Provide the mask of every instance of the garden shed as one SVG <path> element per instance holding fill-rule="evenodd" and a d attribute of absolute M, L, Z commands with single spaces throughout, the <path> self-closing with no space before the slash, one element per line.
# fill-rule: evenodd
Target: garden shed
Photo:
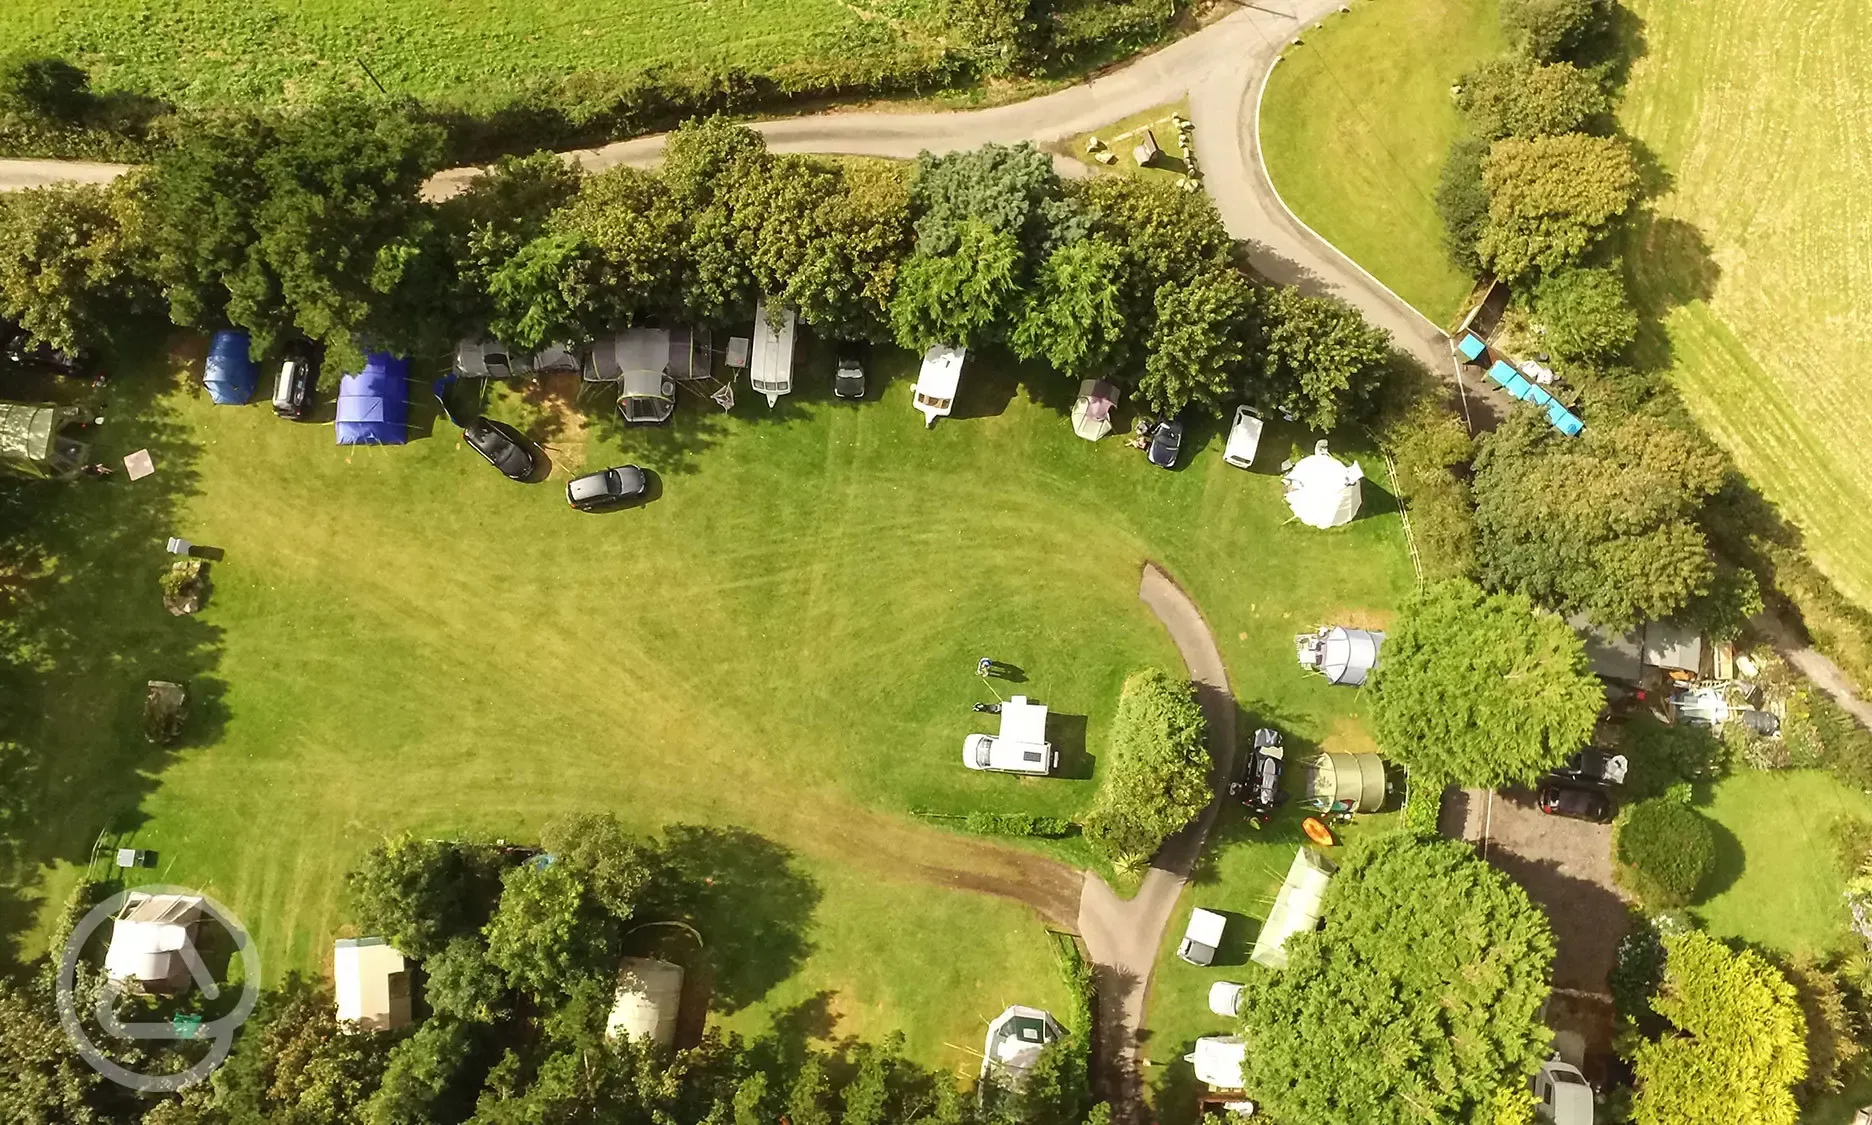
<path fill-rule="evenodd" d="M 1284 944 L 1294 935 L 1309 932 L 1316 928 L 1324 911 L 1324 897 L 1336 866 L 1312 849 L 1303 845 L 1298 850 L 1266 921 L 1261 928 L 1250 956 L 1255 963 L 1277 970 L 1286 967 L 1289 959 Z"/>
<path fill-rule="evenodd" d="M 684 976 L 681 966 L 660 959 L 628 957 L 620 965 L 614 1005 L 606 1020 L 606 1037 L 647 1038 L 664 1047 L 673 1046 Z"/>
<path fill-rule="evenodd" d="M 1088 441 L 1096 441 L 1110 433 L 1113 428 L 1111 418 L 1120 395 L 1115 385 L 1107 381 L 1089 379 L 1081 382 L 1077 396 L 1071 410 L 1071 421 L 1075 434 Z"/>
<path fill-rule="evenodd" d="M 1012 1088 L 1019 1088 L 1046 1046 L 1065 1035 L 1064 1027 L 1046 1010 L 1013 1004 L 989 1023 L 984 1045 L 980 1076 L 986 1078 L 991 1071 L 998 1070 Z"/>
<path fill-rule="evenodd" d="M 1359 813 L 1376 812 L 1382 808 L 1387 794 L 1386 770 L 1380 755 L 1374 752 L 1327 752 L 1321 754 L 1304 772 L 1305 797 L 1318 802 L 1320 808 L 1331 808 L 1343 802 L 1348 811 Z"/>
<path fill-rule="evenodd" d="M 1327 443 L 1323 439 L 1317 443 L 1314 453 L 1296 463 L 1283 477 L 1284 493 L 1294 516 L 1305 524 L 1318 528 L 1331 528 L 1349 523 L 1359 513 L 1363 468 L 1356 462 L 1342 462 L 1327 453 Z"/>
<path fill-rule="evenodd" d="M 250 337 L 246 331 L 225 330 L 214 333 L 204 365 L 203 383 L 214 403 L 220 405 L 242 405 L 250 400 L 257 384 L 257 369 L 250 355 Z"/>
<path fill-rule="evenodd" d="M 408 393 L 408 360 L 377 351 L 368 355 L 362 372 L 342 376 L 337 397 L 335 432 L 338 445 L 401 445 L 407 441 Z"/>
<path fill-rule="evenodd" d="M 197 928 L 203 913 L 203 899 L 197 896 L 132 892 L 115 920 L 105 963 L 105 973 L 113 982 L 135 981 L 151 991 L 178 991 L 185 986 L 189 970 L 182 953 L 194 946 Z"/>
<path fill-rule="evenodd" d="M 408 1025 L 412 1018 L 409 976 L 404 956 L 380 937 L 339 939 L 334 945 L 334 988 L 338 1021 L 350 1023 L 363 1030 L 394 1030 Z"/>
<path fill-rule="evenodd" d="M 66 434 L 66 428 L 81 422 L 85 414 L 76 408 L 0 401 L 0 463 L 22 475 L 47 478 L 68 478 L 76 475 L 89 455 L 89 447 Z"/>
<path fill-rule="evenodd" d="M 1665 622 L 1653 621 L 1644 624 L 1643 661 L 1645 665 L 1662 669 L 1683 671 L 1695 674 L 1703 674 L 1704 643 L 1700 633 L 1694 627 Z"/>
<path fill-rule="evenodd" d="M 797 319 L 797 313 L 792 309 L 784 309 L 780 328 L 776 330 L 770 322 L 768 309 L 763 298 L 756 305 L 749 372 L 750 383 L 754 391 L 765 396 L 771 409 L 780 396 L 790 393 Z"/>
<path fill-rule="evenodd" d="M 1378 664 L 1384 633 L 1340 626 L 1322 627 L 1312 634 L 1296 636 L 1297 657 L 1301 666 L 1320 673 L 1333 685 L 1361 686 Z"/>

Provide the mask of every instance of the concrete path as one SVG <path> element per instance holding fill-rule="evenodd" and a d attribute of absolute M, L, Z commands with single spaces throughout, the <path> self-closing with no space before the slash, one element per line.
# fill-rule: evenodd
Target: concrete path
<path fill-rule="evenodd" d="M 1872 706 L 1856 694 L 1857 687 L 1836 663 L 1817 650 L 1803 643 L 1798 630 L 1776 616 L 1764 613 L 1752 619 L 1750 624 L 1767 638 L 1776 652 L 1800 673 L 1833 698 L 1835 702 L 1868 729 L 1872 729 Z"/>
<path fill-rule="evenodd" d="M 1178 899 L 1220 809 L 1225 778 L 1232 769 L 1236 743 L 1236 707 L 1223 662 L 1209 628 L 1191 599 L 1156 564 L 1145 564 L 1139 596 L 1165 627 L 1182 656 L 1206 717 L 1217 793 L 1198 820 L 1171 838 L 1159 852 L 1134 898 L 1120 899 L 1101 878 L 1087 872 L 1077 923 L 1096 968 L 1100 1010 L 1097 1072 L 1104 1079 L 1100 1095 L 1112 1101 L 1121 1121 L 1134 1120 L 1143 1098 L 1137 1047 L 1145 1016 L 1152 969 Z"/>

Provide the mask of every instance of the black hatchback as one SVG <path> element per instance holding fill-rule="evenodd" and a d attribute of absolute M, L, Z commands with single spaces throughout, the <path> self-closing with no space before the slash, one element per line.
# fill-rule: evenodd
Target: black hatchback
<path fill-rule="evenodd" d="M 1160 423 L 1153 432 L 1148 448 L 1147 456 L 1152 464 L 1165 469 L 1174 469 L 1177 462 L 1184 433 L 1183 424 L 1173 420 Z"/>
<path fill-rule="evenodd" d="M 605 469 L 580 476 L 567 483 L 567 501 L 573 508 L 583 511 L 592 511 L 640 499 L 646 494 L 647 477 L 643 470 L 632 464 Z"/>
<path fill-rule="evenodd" d="M 464 440 L 507 477 L 517 482 L 528 482 L 537 472 L 541 455 L 536 447 L 515 428 L 503 422 L 483 417 L 476 420 L 463 431 Z"/>

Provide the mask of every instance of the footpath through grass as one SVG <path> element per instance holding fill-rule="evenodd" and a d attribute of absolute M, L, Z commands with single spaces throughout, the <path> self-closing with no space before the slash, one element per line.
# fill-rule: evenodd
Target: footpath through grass
<path fill-rule="evenodd" d="M 1660 0 L 1626 0 L 1638 18 L 1641 46 L 1620 111 L 1621 122 L 1657 162 L 1669 188 L 1635 232 L 1627 254 L 1639 303 L 1664 318 L 1664 339 L 1652 341 L 1701 424 L 1733 454 L 1744 471 L 1802 529 L 1809 554 L 1847 596 L 1872 609 L 1872 460 L 1865 453 L 1864 359 L 1872 343 L 1872 148 L 1872 7 L 1861 0 L 1813 0 L 1793 8 L 1732 0 L 1686 5 Z"/>
<path fill-rule="evenodd" d="M 1497 0 L 1356 0 L 1350 14 L 1336 14 L 1303 35 L 1303 44 L 1287 47 L 1269 79 L 1259 116 L 1263 153 L 1272 180 L 1286 205 L 1311 227 L 1436 324 L 1453 322 L 1474 282 L 1448 262 L 1433 196 L 1446 152 L 1463 127 L 1449 89 L 1478 62 L 1507 49 L 1497 21 Z"/>
<path fill-rule="evenodd" d="M 159 475 L 42 493 L 65 581 L 44 584 L 32 611 L 54 638 L 29 743 L 49 761 L 31 801 L 26 879 L 40 918 L 0 911 L 0 927 L 30 955 L 101 827 L 160 856 L 152 876 L 209 890 L 254 932 L 271 980 L 289 971 L 323 972 L 341 920 L 341 874 L 376 840 L 395 831 L 533 840 L 544 821 L 571 810 L 609 810 L 644 832 L 675 821 L 748 828 L 802 890 L 790 901 L 752 901 L 736 925 L 781 952 L 761 955 L 736 1026 L 798 1009 L 839 1035 L 904 1028 L 915 1056 L 959 1065 L 985 1019 L 1009 1002 L 1057 1002 L 1050 952 L 1033 912 L 928 872 L 965 866 L 964 840 L 914 820 L 911 811 L 1075 813 L 1091 795 L 1120 683 L 1137 666 L 1179 667 L 1173 645 L 1136 596 L 1141 562 L 1155 557 L 1188 588 L 1214 627 L 1244 707 L 1279 717 L 1295 740 L 1322 740 L 1354 718 L 1358 697 L 1304 677 L 1293 663 L 1292 634 L 1350 614 L 1384 614 L 1407 589 L 1409 572 L 1390 498 L 1368 481 L 1363 519 L 1328 534 L 1290 523 L 1272 467 L 1310 436 L 1271 428 L 1257 473 L 1223 466 L 1215 428 L 1195 428 L 1179 472 L 1158 471 L 1114 438 L 1092 446 L 1070 433 L 1070 383 L 1038 371 L 1029 385 L 972 357 L 957 414 L 928 432 L 908 401 L 911 358 L 886 351 L 871 364 L 883 401 L 833 401 L 828 357 L 802 353 L 795 393 L 772 411 L 756 396 L 727 416 L 689 400 L 669 427 L 620 431 L 599 400 L 573 407 L 568 386 L 501 394 L 490 409 L 543 439 L 556 467 L 542 485 L 511 484 L 420 408 L 417 440 L 403 448 L 334 449 L 329 426 L 278 421 L 265 406 L 212 407 L 191 383 L 139 398 L 140 379 L 118 375 L 101 454 L 151 447 Z M 1051 737 L 1066 753 L 1066 777 L 1028 780 L 972 773 L 959 762 L 964 734 L 991 727 L 968 704 L 990 698 L 972 668 L 984 654 L 1022 667 L 1021 690 L 1052 706 Z M 196 618 L 170 619 L 158 602 L 163 536 L 177 533 L 224 550 L 207 607 Z M 569 472 L 628 461 L 654 469 L 660 494 L 643 508 L 596 516 L 570 512 L 561 493 Z M 158 752 L 136 730 L 144 680 L 187 679 L 197 708 L 183 747 Z M 1049 847 L 1072 863 L 1087 857 L 1072 839 Z"/>

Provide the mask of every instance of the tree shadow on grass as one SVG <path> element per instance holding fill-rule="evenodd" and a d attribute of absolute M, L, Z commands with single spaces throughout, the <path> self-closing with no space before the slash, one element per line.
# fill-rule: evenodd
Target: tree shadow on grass
<path fill-rule="evenodd" d="M 1700 902 L 1706 901 L 1732 888 L 1746 870 L 1746 858 L 1744 849 L 1740 841 L 1731 830 L 1721 823 L 1706 817 L 1712 832 L 1714 847 L 1714 860 L 1709 874 L 1697 889 L 1696 900 Z"/>
<path fill-rule="evenodd" d="M 1087 716 L 1083 715 L 1048 712 L 1048 736 L 1059 756 L 1060 764 L 1053 776 L 1072 779 L 1089 780 L 1095 776 L 1096 759 L 1087 748 Z"/>
<path fill-rule="evenodd" d="M 156 579 L 172 560 L 164 548 L 169 536 L 189 536 L 184 504 L 199 491 L 200 443 L 163 397 L 188 376 L 155 345 L 110 358 L 109 370 L 120 373 L 98 394 L 74 386 L 68 397 L 102 412 L 108 423 L 90 436 L 94 456 L 110 463 L 137 449 L 150 450 L 157 473 L 134 483 L 123 472 L 102 482 L 0 482 L 0 741 L 18 743 L 28 782 L 12 796 L 14 815 L 0 822 L 11 860 L 0 872 L 0 958 L 13 958 L 39 907 L 27 897 L 38 867 L 58 861 L 86 865 L 102 830 L 125 837 L 145 822 L 139 807 L 176 748 L 213 745 L 226 722 L 225 684 L 214 676 L 222 645 L 221 630 L 192 616 L 172 617 L 164 608 Z M 147 680 L 182 682 L 190 692 L 190 716 L 174 746 L 153 746 L 142 735 L 142 708 Z M 232 548 L 226 568 L 242 565 L 237 543 Z M 185 393 L 204 394 L 195 378 Z"/>
<path fill-rule="evenodd" d="M 792 976 L 813 949 L 806 932 L 823 893 L 816 884 L 796 869 L 790 850 L 744 828 L 675 825 L 665 830 L 660 857 L 662 866 L 650 901 L 656 914 L 688 922 L 701 932 L 703 946 L 699 959 L 709 973 L 715 1009 L 730 1014 L 760 1000 L 774 986 Z"/>

